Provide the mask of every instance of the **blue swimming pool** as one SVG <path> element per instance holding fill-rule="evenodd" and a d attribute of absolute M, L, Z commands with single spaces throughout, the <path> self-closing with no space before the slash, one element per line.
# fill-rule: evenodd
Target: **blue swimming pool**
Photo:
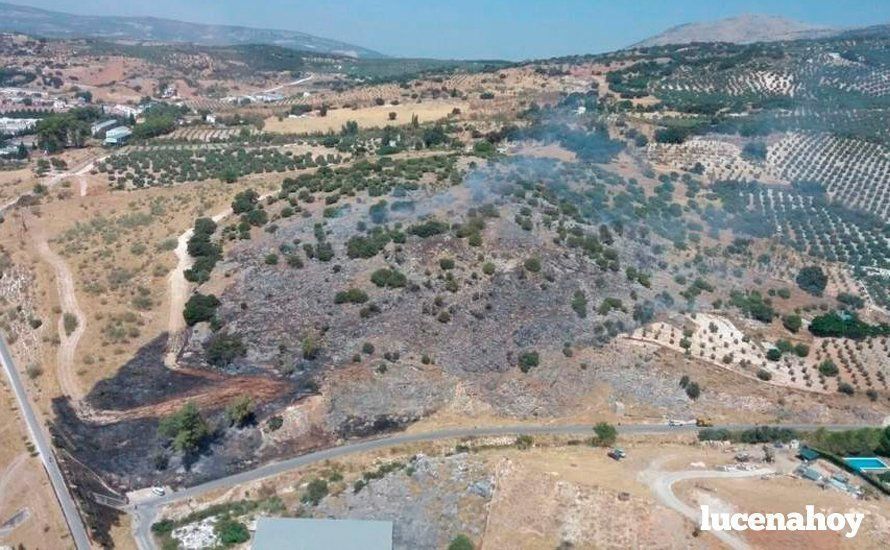
<path fill-rule="evenodd" d="M 879 458 L 875 457 L 848 457 L 843 459 L 848 465 L 855 469 L 860 471 L 877 470 L 883 470 L 888 469 L 887 464 Z"/>

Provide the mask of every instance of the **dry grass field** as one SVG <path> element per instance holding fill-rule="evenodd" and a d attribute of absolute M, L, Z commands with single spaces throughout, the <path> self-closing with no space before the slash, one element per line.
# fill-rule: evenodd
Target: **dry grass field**
<path fill-rule="evenodd" d="M 62 259 L 73 277 L 77 304 L 85 314 L 83 334 L 77 346 L 74 363 L 79 395 L 86 393 L 96 382 L 112 374 L 143 345 L 166 330 L 169 316 L 168 276 L 176 261 L 173 251 L 177 237 L 191 226 L 197 217 L 213 215 L 226 208 L 234 195 L 240 190 L 250 186 L 260 191 L 274 184 L 266 178 L 252 177 L 230 185 L 217 181 L 175 188 L 153 188 L 135 193 L 103 193 L 53 202 L 39 208 L 32 217 L 33 231 L 47 241 L 49 248 Z M 51 272 L 53 279 L 59 274 Z"/>
<path fill-rule="evenodd" d="M 12 547 L 22 545 L 26 548 L 73 548 L 66 526 L 48 478 L 39 459 L 34 454 L 12 394 L 4 376 L 0 388 L 0 407 L 4 412 L 5 421 L 0 426 L 0 544 Z M 25 514 L 23 520 L 14 527 L 5 525 L 15 516 L 21 513 Z"/>
<path fill-rule="evenodd" d="M 324 118 L 314 113 L 301 117 L 278 120 L 277 116 L 266 119 L 265 130 L 274 133 L 309 133 L 337 131 L 348 121 L 356 121 L 361 128 L 382 127 L 388 125 L 400 125 L 410 123 L 413 116 L 417 116 L 420 123 L 440 120 L 450 116 L 456 108 L 462 113 L 467 113 L 468 102 L 447 100 L 448 101 L 425 101 L 421 103 L 401 103 L 397 105 L 384 105 L 351 109 L 345 108 L 329 110 Z M 396 113 L 396 118 L 391 121 L 389 113 Z"/>

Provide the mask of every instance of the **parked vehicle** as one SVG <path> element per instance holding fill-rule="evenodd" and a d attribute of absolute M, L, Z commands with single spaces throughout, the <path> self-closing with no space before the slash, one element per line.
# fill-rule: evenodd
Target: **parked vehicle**
<path fill-rule="evenodd" d="M 619 448 L 615 448 L 610 450 L 607 454 L 609 457 L 617 461 L 619 461 L 627 457 L 626 452 Z"/>

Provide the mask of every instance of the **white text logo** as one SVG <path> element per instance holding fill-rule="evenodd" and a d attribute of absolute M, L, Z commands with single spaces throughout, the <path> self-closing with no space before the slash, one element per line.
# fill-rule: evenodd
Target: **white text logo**
<path fill-rule="evenodd" d="M 827 531 L 844 532 L 847 539 L 856 536 L 865 514 L 859 512 L 837 513 L 824 514 L 815 512 L 815 506 L 809 504 L 805 508 L 805 514 L 794 512 L 786 514 L 780 513 L 711 513 L 708 505 L 701 505 L 701 531 L 743 531 L 747 530 L 758 531 Z"/>

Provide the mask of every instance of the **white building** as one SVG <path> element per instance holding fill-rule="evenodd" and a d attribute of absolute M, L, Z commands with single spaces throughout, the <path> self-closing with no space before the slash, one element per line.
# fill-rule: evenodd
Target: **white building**
<path fill-rule="evenodd" d="M 19 134 L 28 131 L 35 127 L 39 119 L 29 118 L 14 118 L 2 117 L 0 120 L 0 133 L 5 134 Z"/>

